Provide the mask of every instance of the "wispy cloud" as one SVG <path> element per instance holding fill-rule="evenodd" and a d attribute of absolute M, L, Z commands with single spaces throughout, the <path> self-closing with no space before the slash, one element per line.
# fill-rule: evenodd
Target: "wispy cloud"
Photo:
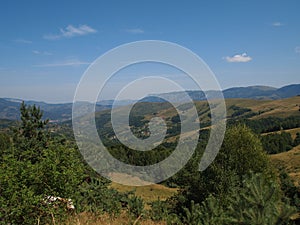
<path fill-rule="evenodd" d="M 273 21 L 272 26 L 276 27 L 280 27 L 285 25 L 281 22 L 274 22 Z"/>
<path fill-rule="evenodd" d="M 72 25 L 69 25 L 64 29 L 61 28 L 59 34 L 50 34 L 44 35 L 44 39 L 51 40 L 57 40 L 63 38 L 69 38 L 77 36 L 81 36 L 90 34 L 98 32 L 97 31 L 97 30 L 87 25 L 80 25 L 77 27 L 76 27 Z"/>
<path fill-rule="evenodd" d="M 300 46 L 298 46 L 295 48 L 295 52 L 299 54 L 300 54 Z"/>
<path fill-rule="evenodd" d="M 75 67 L 73 66 L 89 65 L 90 63 L 91 62 L 87 62 L 78 60 L 69 60 L 65 61 L 56 63 L 45 64 L 33 65 L 33 67 L 66 67 L 70 66 Z"/>
<path fill-rule="evenodd" d="M 32 41 L 20 38 L 21 39 L 15 39 L 14 41 L 18 43 L 27 44 L 32 44 Z"/>
<path fill-rule="evenodd" d="M 241 54 L 237 54 L 231 57 L 227 56 L 226 58 L 225 56 L 226 61 L 230 63 L 248 62 L 252 60 L 252 58 L 245 53 Z"/>
<path fill-rule="evenodd" d="M 131 34 L 142 34 L 146 32 L 142 29 L 138 28 L 134 28 L 132 29 L 125 29 L 124 31 Z"/>
<path fill-rule="evenodd" d="M 38 55 L 44 55 L 48 56 L 53 55 L 52 53 L 45 51 L 43 51 L 33 50 L 32 53 Z"/>

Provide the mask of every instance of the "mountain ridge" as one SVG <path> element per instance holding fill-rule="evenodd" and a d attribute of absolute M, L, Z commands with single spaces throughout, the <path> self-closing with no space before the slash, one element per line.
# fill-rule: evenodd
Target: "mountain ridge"
<path fill-rule="evenodd" d="M 273 100 L 287 98 L 300 95 L 300 84 L 290 84 L 292 85 L 287 85 L 280 88 L 276 88 L 268 86 L 259 85 L 244 87 L 234 87 L 226 89 L 222 91 L 225 99 L 235 98 L 258 99 Z M 165 102 L 164 98 L 166 98 L 172 102 L 179 102 L 184 100 L 187 93 L 193 101 L 201 101 L 207 98 L 214 98 L 220 96 L 220 92 L 215 90 L 205 91 L 190 90 L 185 92 L 173 92 L 149 95 L 138 101 L 141 102 Z M 34 104 L 40 107 L 44 112 L 44 118 L 50 118 L 54 122 L 59 122 L 71 119 L 72 115 L 72 103 L 48 103 L 41 101 L 37 101 L 25 100 L 24 102 L 29 105 L 33 105 Z M 19 113 L 20 103 L 24 100 L 15 98 L 0 98 L 0 119 L 19 120 Z M 112 108 L 113 100 L 103 100 L 96 103 L 96 111 L 99 111 Z M 133 104 L 136 101 L 128 99 L 130 100 L 121 100 L 116 102 L 116 106 L 121 106 Z M 82 102 L 82 104 L 93 104 L 86 102 Z"/>

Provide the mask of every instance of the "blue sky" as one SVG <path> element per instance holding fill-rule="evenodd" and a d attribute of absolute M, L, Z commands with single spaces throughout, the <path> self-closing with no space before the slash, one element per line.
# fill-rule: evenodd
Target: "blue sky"
<path fill-rule="evenodd" d="M 268 1 L 172 1 L 79 1 L 15 1 L 1 1 L 0 14 L 0 25 L 1 29 L 0 42 L 0 97 L 9 97 L 26 99 L 41 100 L 49 102 L 68 102 L 72 101 L 75 89 L 81 77 L 90 63 L 110 49 L 129 42 L 143 40 L 161 40 L 173 42 L 188 48 L 200 56 L 209 66 L 216 76 L 223 89 L 235 86 L 266 85 L 278 87 L 293 83 L 300 83 L 300 1 L 294 0 L 280 1 L 276 0 Z M 136 69 L 136 73 L 158 73 L 162 71 L 171 75 L 177 71 L 146 66 L 143 71 L 142 67 Z M 111 87 L 116 89 L 120 86 L 110 83 Z M 114 95 L 108 93 L 104 98 L 109 98 Z M 126 81 L 126 72 L 121 75 Z M 193 89 L 192 85 L 186 87 Z"/>

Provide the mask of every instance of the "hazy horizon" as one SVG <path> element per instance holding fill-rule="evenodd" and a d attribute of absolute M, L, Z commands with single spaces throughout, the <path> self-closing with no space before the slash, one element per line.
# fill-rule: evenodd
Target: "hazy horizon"
<path fill-rule="evenodd" d="M 58 104 L 73 103 L 73 100 L 69 101 L 47 101 L 40 99 L 30 99 L 15 97 L 7 97 L 3 96 L 5 97 L 0 97 L 1 98 L 3 99 L 18 100 L 42 102 L 50 104 Z M 253 87 L 257 86 L 258 87 L 266 87 L 278 89 L 283 87 L 291 85 L 297 84 L 299 83 L 290 83 L 292 84 L 288 84 L 281 86 L 277 87 L 264 85 L 256 84 L 258 85 L 242 86 L 236 86 L 223 89 L 222 90 L 222 91 L 233 88 L 238 88 Z M 154 95 L 166 94 L 174 92 L 174 93 L 179 91 L 174 90 L 176 91 L 163 92 L 155 93 L 151 93 L 147 95 L 149 96 Z M 119 100 L 126 101 L 132 101 L 139 100 L 139 98 L 123 98 Z M 97 103 L 98 102 L 105 101 L 110 101 L 114 100 L 113 98 L 110 98 L 106 99 L 98 99 Z M 192 89 L 188 90 L 185 91 L 201 91 L 199 90 L 195 90 Z M 212 90 L 209 89 L 204 91 L 218 91 L 216 90 Z"/>

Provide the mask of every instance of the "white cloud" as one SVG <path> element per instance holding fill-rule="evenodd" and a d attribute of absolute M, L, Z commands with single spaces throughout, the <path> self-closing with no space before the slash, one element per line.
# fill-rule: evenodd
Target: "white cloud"
<path fill-rule="evenodd" d="M 34 50 L 31 52 L 37 55 L 48 55 L 46 56 L 54 55 L 52 53 L 45 51 L 42 52 L 37 50 Z"/>
<path fill-rule="evenodd" d="M 20 39 L 13 40 L 16 41 L 14 42 L 25 44 L 31 44 L 32 42 L 32 41 L 20 38 Z"/>
<path fill-rule="evenodd" d="M 126 29 L 124 30 L 128 33 L 135 34 L 141 34 L 145 33 L 145 31 L 139 28 L 135 28 L 133 29 Z"/>
<path fill-rule="evenodd" d="M 284 24 L 280 22 L 274 22 L 273 21 L 272 26 L 276 27 L 280 27 L 285 25 Z"/>
<path fill-rule="evenodd" d="M 225 56 L 226 61 L 232 63 L 244 62 L 248 62 L 252 60 L 252 58 L 245 53 L 241 54 L 238 54 L 231 57 L 227 56 L 226 58 Z"/>
<path fill-rule="evenodd" d="M 90 34 L 95 33 L 98 31 L 86 25 L 80 25 L 77 27 L 72 26 L 74 25 L 69 25 L 64 29 L 60 28 L 60 33 L 58 34 L 52 34 L 44 35 L 44 39 L 51 40 L 55 40 L 63 38 L 70 38 L 76 36 L 81 36 Z"/>
<path fill-rule="evenodd" d="M 44 64 L 34 65 L 32 66 L 36 67 L 59 67 L 74 66 L 89 65 L 90 63 L 91 62 L 87 62 L 78 60 L 69 60 L 61 62 L 57 63 Z"/>
<path fill-rule="evenodd" d="M 298 46 L 295 48 L 295 52 L 299 54 L 300 54 L 300 46 Z"/>

